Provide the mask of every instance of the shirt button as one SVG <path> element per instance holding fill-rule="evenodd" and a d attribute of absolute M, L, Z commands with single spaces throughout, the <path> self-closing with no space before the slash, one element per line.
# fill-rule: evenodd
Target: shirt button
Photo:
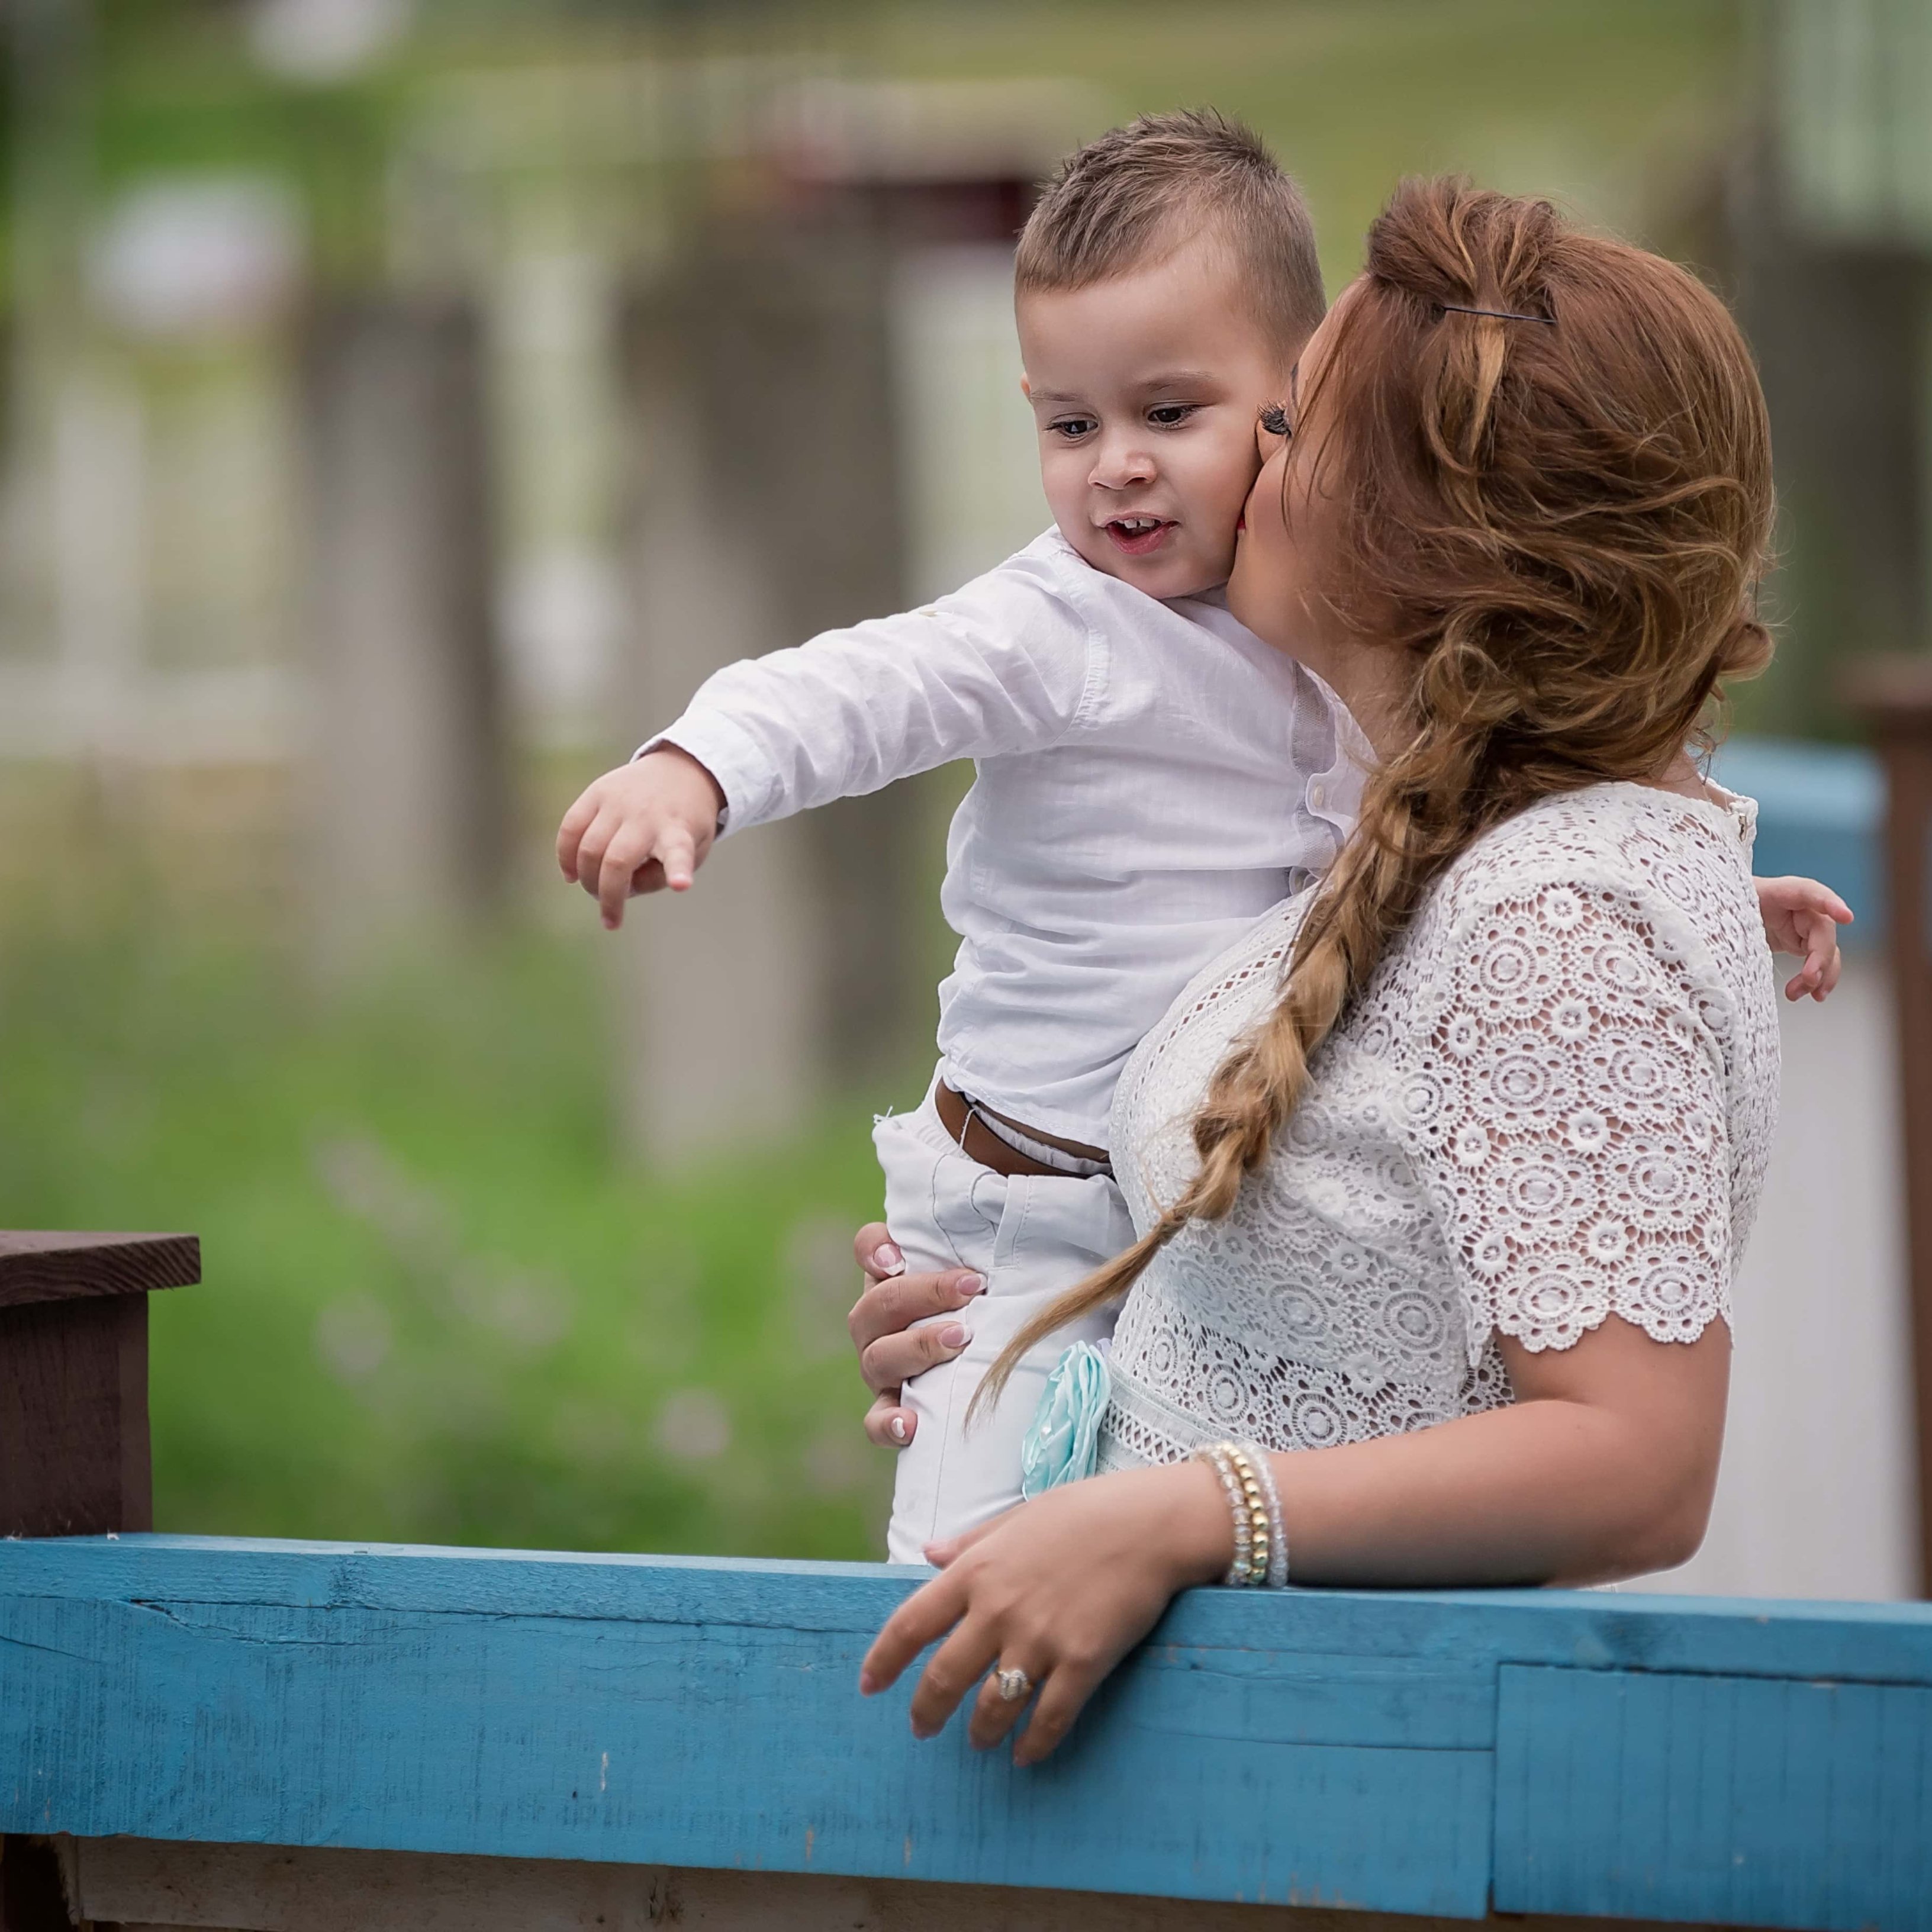
<path fill-rule="evenodd" d="M 1314 808 L 1319 810 L 1325 803 L 1326 793 L 1324 786 L 1318 782 L 1310 784 L 1307 795 L 1310 805 Z"/>

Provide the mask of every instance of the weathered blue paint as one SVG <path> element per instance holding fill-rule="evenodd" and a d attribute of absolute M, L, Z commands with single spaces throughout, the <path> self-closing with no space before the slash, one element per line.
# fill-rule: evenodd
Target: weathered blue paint
<path fill-rule="evenodd" d="M 1714 1805 L 1704 1837 L 1662 1837 L 1642 1867 L 1641 1916 L 1709 1918 L 1816 1927 L 1932 1923 L 1898 1911 L 1922 1868 L 1892 1838 L 1924 1827 L 1923 1708 L 1931 1702 L 1932 1606 L 1747 1604 L 1563 1593 L 1191 1592 L 1110 1685 L 1060 1759 L 1023 1774 L 949 1734 L 922 1746 L 906 1730 L 904 1692 L 862 1701 L 854 1682 L 866 1642 L 917 1576 L 887 1568 L 129 1538 L 0 1544 L 0 1828 L 10 1830 L 748 1867 L 1238 1899 L 1303 1900 L 1469 1917 L 1532 1896 L 1539 1910 L 1640 1912 L 1618 1824 L 1568 1801 L 1604 1724 L 1594 1706 L 1569 1721 L 1562 1694 L 1608 1690 L 1626 1714 L 1655 1684 L 1717 1684 L 1759 1715 L 1747 1756 L 1703 1757 L 1723 1727 L 1704 1706 L 1645 1703 L 1606 1784 L 1623 1819 Z M 1808 1736 L 1804 1685 L 1863 1684 L 1896 1762 L 1918 1765 L 1918 1796 L 1844 1812 L 1796 1785 L 1763 1828 L 1804 1886 L 1732 1889 L 1714 1906 L 1708 1867 L 1744 1774 L 1784 1724 Z"/>
<path fill-rule="evenodd" d="M 1882 841 L 1885 794 L 1883 774 L 1875 755 L 1861 748 L 1741 737 L 1720 746 L 1712 768 L 1719 782 L 1756 799 L 1760 810 L 1754 867 L 1762 876 L 1798 873 L 1822 879 L 1847 900 L 1858 918 L 1844 937 L 1846 947 L 1869 949 L 1882 940 L 1885 922 Z"/>
<path fill-rule="evenodd" d="M 1499 1909 L 1798 1928 L 1932 1927 L 1932 1690 L 1922 1684 L 1503 1666 L 1500 1679 L 1495 1901 Z"/>

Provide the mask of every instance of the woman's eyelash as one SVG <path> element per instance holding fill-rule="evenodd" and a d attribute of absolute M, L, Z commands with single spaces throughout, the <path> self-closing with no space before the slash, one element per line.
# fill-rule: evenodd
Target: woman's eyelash
<path fill-rule="evenodd" d="M 1284 406 L 1278 402 L 1265 406 L 1260 413 L 1261 426 L 1268 434 L 1288 438 L 1292 433 L 1292 428 Z"/>

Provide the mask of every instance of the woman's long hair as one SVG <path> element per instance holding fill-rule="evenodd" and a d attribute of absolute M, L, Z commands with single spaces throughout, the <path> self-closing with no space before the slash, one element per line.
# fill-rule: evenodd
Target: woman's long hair
<path fill-rule="evenodd" d="M 1027 1324 L 997 1361 L 980 1394 L 994 1400 L 1022 1354 L 1070 1321 L 1120 1296 L 1187 1222 L 1225 1217 L 1306 1090 L 1312 1058 L 1441 872 L 1484 833 L 1539 800 L 1604 781 L 1653 778 L 1702 733 L 1721 681 L 1762 670 L 1772 644 L 1754 608 L 1773 516 L 1768 422 L 1752 357 L 1724 306 L 1688 272 L 1658 256 L 1565 225 L 1550 205 L 1438 179 L 1406 182 L 1370 230 L 1366 272 L 1337 321 L 1331 352 L 1300 413 L 1322 445 L 1296 458 L 1313 464 L 1340 575 L 1321 591 L 1366 648 L 1400 656 L 1407 742 L 1369 776 L 1359 822 L 1298 932 L 1280 1000 L 1220 1064 L 1192 1126 L 1198 1171 L 1141 1240 Z"/>

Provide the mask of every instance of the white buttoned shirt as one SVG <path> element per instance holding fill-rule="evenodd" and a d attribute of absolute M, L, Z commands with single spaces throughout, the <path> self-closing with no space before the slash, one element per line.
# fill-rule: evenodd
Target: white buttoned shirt
<path fill-rule="evenodd" d="M 1263 643 L 1213 599 L 1157 600 L 1090 567 L 1054 530 L 956 592 L 919 610 L 827 632 L 800 646 L 724 668 L 704 683 L 682 718 L 642 748 L 673 743 L 707 766 L 727 800 L 722 830 L 734 833 L 964 758 L 974 760 L 976 778 L 950 825 L 941 909 L 961 940 L 953 970 L 940 987 L 938 1044 L 948 1083 L 998 1112 L 1058 1137 L 1105 1147 L 1114 1088 L 1128 1055 L 1194 974 L 1270 906 L 1330 865 L 1357 813 L 1370 748 L 1339 700 L 1312 674 Z"/>

